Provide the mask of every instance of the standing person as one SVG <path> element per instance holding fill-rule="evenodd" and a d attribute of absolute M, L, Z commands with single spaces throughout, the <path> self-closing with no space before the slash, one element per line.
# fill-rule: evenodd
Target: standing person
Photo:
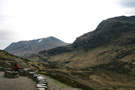
<path fill-rule="evenodd" d="M 19 71 L 19 67 L 15 61 L 13 64 L 12 62 L 12 70 L 15 71 Z"/>

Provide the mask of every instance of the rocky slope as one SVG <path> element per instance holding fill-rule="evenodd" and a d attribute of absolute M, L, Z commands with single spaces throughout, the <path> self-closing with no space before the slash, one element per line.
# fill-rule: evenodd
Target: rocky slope
<path fill-rule="evenodd" d="M 20 41 L 15 43 L 11 43 L 9 46 L 4 49 L 6 51 L 12 54 L 19 56 L 27 55 L 37 53 L 42 50 L 46 50 L 56 47 L 66 45 L 68 44 L 54 37 L 47 37 L 49 38 L 44 38 L 32 40 L 26 41 Z"/>

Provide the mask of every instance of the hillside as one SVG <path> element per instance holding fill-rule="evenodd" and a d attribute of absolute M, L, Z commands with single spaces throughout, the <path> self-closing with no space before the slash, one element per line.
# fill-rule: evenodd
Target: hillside
<path fill-rule="evenodd" d="M 75 40 L 73 44 L 67 46 L 63 46 L 55 48 L 48 50 L 41 51 L 37 54 L 36 54 L 31 57 L 29 57 L 29 59 L 37 61 L 43 61 L 47 62 L 54 67 L 55 67 L 55 71 L 53 67 L 53 69 L 49 71 L 51 76 L 59 78 L 63 76 L 70 79 L 74 81 L 74 80 L 90 88 L 95 88 L 93 89 L 87 89 L 88 90 L 118 90 L 134 90 L 135 78 L 131 76 L 135 76 L 135 16 L 125 17 L 127 16 L 119 16 L 121 17 L 116 17 L 108 19 L 105 20 L 100 23 L 94 31 L 85 34 L 79 37 Z"/>
<path fill-rule="evenodd" d="M 8 53 L 4 51 L 0 50 L 0 68 L 11 68 L 11 62 L 16 62 L 20 65 L 18 66 L 23 68 L 24 67 L 30 67 L 28 64 L 29 60 L 18 57 Z"/>
<path fill-rule="evenodd" d="M 29 68 L 35 71 L 39 69 L 44 69 L 45 67 L 43 66 L 50 67 L 50 65 L 49 64 L 45 62 L 40 62 L 42 63 L 38 62 L 31 62 L 30 60 L 16 56 L 2 50 L 0 50 L 0 69 L 7 68 L 11 68 L 11 64 L 12 62 L 16 62 L 20 68 Z"/>
<path fill-rule="evenodd" d="M 38 53 L 39 51 L 46 50 L 56 47 L 66 45 L 68 44 L 54 37 L 47 37 L 49 38 L 44 38 L 32 40 L 26 41 L 20 41 L 15 43 L 11 43 L 9 46 L 4 49 L 4 51 L 6 51 L 12 54 L 19 56 L 27 55 L 32 54 Z"/>

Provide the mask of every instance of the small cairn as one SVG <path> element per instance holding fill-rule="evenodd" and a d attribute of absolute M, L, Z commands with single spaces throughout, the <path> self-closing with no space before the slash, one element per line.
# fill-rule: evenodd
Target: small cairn
<path fill-rule="evenodd" d="M 19 75 L 18 71 L 5 70 L 4 77 L 9 78 L 18 78 L 19 76 Z"/>

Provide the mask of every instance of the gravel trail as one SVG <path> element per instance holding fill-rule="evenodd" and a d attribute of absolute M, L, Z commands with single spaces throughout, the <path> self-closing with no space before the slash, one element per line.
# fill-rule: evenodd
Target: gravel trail
<path fill-rule="evenodd" d="M 36 83 L 32 80 L 27 77 L 22 77 L 10 79 L 11 78 L 6 78 L 2 75 L 4 75 L 4 72 L 0 72 L 0 90 L 36 90 Z"/>

